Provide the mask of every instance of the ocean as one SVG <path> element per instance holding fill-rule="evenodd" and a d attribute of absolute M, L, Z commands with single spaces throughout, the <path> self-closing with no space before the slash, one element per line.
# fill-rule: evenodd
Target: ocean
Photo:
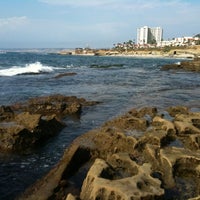
<path fill-rule="evenodd" d="M 147 106 L 155 106 L 161 110 L 169 106 L 180 105 L 188 106 L 193 110 L 200 110 L 200 82 L 199 73 L 176 71 L 164 71 L 160 70 L 163 65 L 171 63 L 176 63 L 181 61 L 181 59 L 165 58 L 114 57 L 83 56 L 60 55 L 44 52 L 13 52 L 9 51 L 0 53 L 0 105 L 9 105 L 18 102 L 22 102 L 27 100 L 32 97 L 45 96 L 56 94 L 62 94 L 68 96 L 73 96 L 82 97 L 87 100 L 100 101 L 100 104 L 87 108 L 83 109 L 80 119 L 65 119 L 67 126 L 56 136 L 50 139 L 40 147 L 26 154 L 10 154 L 0 153 L 0 200 L 9 200 L 13 199 L 38 179 L 48 172 L 61 158 L 64 151 L 75 138 L 84 133 L 103 124 L 106 121 L 124 113 L 132 108 L 139 108 Z M 76 73 L 72 76 L 64 76 L 57 79 L 56 76 L 63 73 Z"/>

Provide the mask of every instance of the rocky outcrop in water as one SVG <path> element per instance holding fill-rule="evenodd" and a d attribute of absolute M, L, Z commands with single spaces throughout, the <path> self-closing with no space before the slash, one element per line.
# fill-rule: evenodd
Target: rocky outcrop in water
<path fill-rule="evenodd" d="M 189 71 L 196 72 L 200 72 L 200 58 L 195 58 L 194 60 L 186 61 L 181 62 L 176 64 L 169 64 L 165 65 L 160 69 L 165 70 L 180 70 Z"/>
<path fill-rule="evenodd" d="M 62 96 L 63 95 L 52 95 L 54 96 L 49 96 L 33 98 L 28 101 L 23 103 L 19 103 L 9 106 L 0 106 L 0 151 L 26 151 L 58 133 L 60 131 L 66 126 L 63 122 L 62 119 L 68 115 L 75 115 L 78 117 L 80 117 L 82 106 L 90 106 L 95 104 L 98 102 L 89 102 L 82 98 Z"/>
<path fill-rule="evenodd" d="M 70 72 L 66 73 L 62 73 L 55 76 L 56 80 L 57 79 L 68 76 L 74 76 L 78 74 L 73 72 L 69 73 Z"/>
<path fill-rule="evenodd" d="M 154 108 L 144 108 L 140 110 L 134 109 L 124 115 L 107 122 L 101 127 L 91 131 L 77 138 L 69 147 L 65 152 L 60 162 L 44 177 L 24 192 L 18 199 L 39 199 L 94 200 L 98 199 L 101 200 L 132 200 L 142 200 L 146 199 L 151 200 L 158 199 L 167 200 L 172 199 L 183 200 L 200 198 L 200 112 L 190 112 L 187 107 L 171 107 L 162 112 Z"/>

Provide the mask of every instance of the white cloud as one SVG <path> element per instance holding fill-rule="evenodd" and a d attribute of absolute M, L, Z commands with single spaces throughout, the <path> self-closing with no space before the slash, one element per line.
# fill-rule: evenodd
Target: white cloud
<path fill-rule="evenodd" d="M 4 18 L 0 18 L 0 27 L 7 28 L 16 28 L 16 27 L 24 25 L 28 23 L 28 18 L 26 16 L 22 16 L 20 17 L 16 17 Z"/>

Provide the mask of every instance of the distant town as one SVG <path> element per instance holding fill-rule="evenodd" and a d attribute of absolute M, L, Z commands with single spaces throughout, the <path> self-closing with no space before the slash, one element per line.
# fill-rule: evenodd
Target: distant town
<path fill-rule="evenodd" d="M 165 46 L 172 47 L 185 46 L 196 45 L 200 45 L 200 34 L 194 35 L 196 36 L 182 37 L 174 38 L 170 40 L 163 40 L 163 29 L 160 27 L 153 27 L 153 28 L 146 26 L 142 27 L 137 29 L 137 42 L 130 40 L 127 42 L 120 43 L 114 44 L 114 47 L 117 48 L 142 48 L 150 48 L 167 47 Z"/>
<path fill-rule="evenodd" d="M 170 50 L 175 48 L 182 49 L 195 46 L 200 46 L 200 34 L 196 34 L 195 36 L 187 36 L 174 38 L 166 40 L 163 39 L 163 29 L 160 27 L 152 27 L 144 26 L 137 29 L 137 39 L 129 40 L 125 42 L 121 42 L 114 44 L 113 43 L 113 48 L 109 49 L 91 49 L 90 47 L 82 48 L 77 48 L 72 52 L 62 51 L 61 54 L 72 54 L 95 55 L 140 55 L 149 54 L 170 56 L 171 54 Z M 196 56 L 193 52 L 191 56 Z M 174 51 L 173 54 L 175 54 L 174 52 L 178 53 L 178 51 Z M 184 52 L 187 54 L 186 57 L 188 56 L 188 52 Z M 183 55 L 183 51 L 181 51 L 182 56 Z"/>
<path fill-rule="evenodd" d="M 86 47 L 82 47 L 71 49 L 65 49 L 61 48 L 55 49 L 49 48 L 51 49 L 4 49 L 0 50 L 0 53 L 5 53 L 10 51 L 23 52 L 21 51 L 30 52 L 41 52 L 57 54 L 64 55 L 79 55 L 112 56 L 137 56 L 160 57 L 172 57 L 193 58 L 200 57 L 200 33 L 193 36 L 186 36 L 174 38 L 166 40 L 163 39 L 163 29 L 160 27 L 152 27 L 144 26 L 137 29 L 137 38 L 132 40 L 130 39 L 124 42 L 120 42 L 113 44 L 113 47 L 109 48 L 94 49 L 89 47 L 89 45 Z"/>

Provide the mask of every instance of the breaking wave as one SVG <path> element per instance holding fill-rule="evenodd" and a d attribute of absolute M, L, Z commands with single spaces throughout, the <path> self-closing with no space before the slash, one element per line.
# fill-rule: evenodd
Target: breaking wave
<path fill-rule="evenodd" d="M 46 66 L 44 65 L 39 62 L 35 62 L 35 63 L 26 64 L 24 67 L 20 66 L 14 66 L 10 68 L 6 69 L 1 69 L 0 72 L 0 76 L 13 76 L 23 74 L 31 74 L 48 73 L 54 71 L 53 68 L 54 67 Z"/>

